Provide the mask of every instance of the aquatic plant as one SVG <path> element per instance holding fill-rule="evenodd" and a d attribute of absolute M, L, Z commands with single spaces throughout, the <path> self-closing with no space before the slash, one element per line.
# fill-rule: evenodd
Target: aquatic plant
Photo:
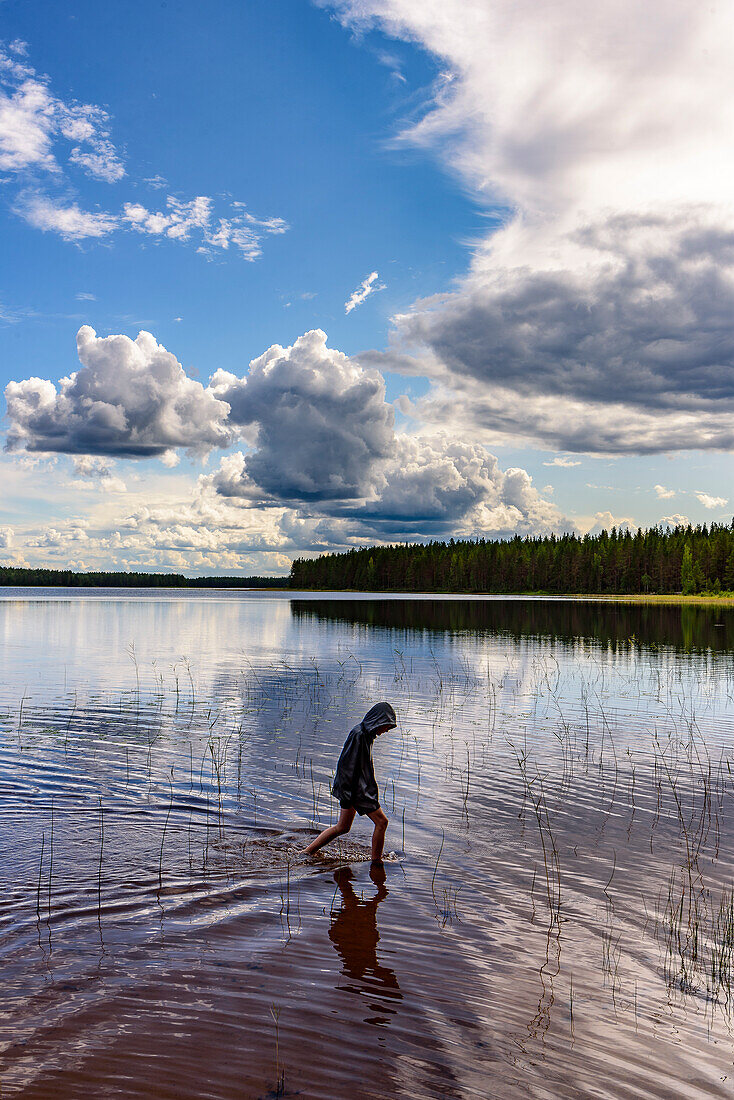
<path fill-rule="evenodd" d="M 281 1012 L 281 1008 L 273 1002 L 270 1006 L 270 1014 L 273 1020 L 275 1031 L 275 1079 L 276 1081 L 274 1097 L 279 1097 L 283 1095 L 285 1091 L 285 1071 L 280 1062 L 279 1035 L 279 1021 Z"/>

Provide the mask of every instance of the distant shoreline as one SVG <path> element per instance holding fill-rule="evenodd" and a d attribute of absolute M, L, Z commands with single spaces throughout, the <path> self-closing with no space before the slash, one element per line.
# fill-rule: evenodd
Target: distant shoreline
<path fill-rule="evenodd" d="M 63 587 L 84 589 L 113 587 L 117 588 L 218 589 L 265 589 L 282 590 L 288 588 L 289 577 L 266 577 L 258 576 L 236 577 L 205 577 L 189 578 L 181 574 L 165 573 L 148 573 L 109 571 L 76 572 L 71 570 L 6 566 L 0 566 L 0 588 L 15 587 Z"/>
<path fill-rule="evenodd" d="M 36 569 L 0 566 L 0 590 L 10 588 L 69 588 L 83 590 L 106 588 L 164 590 L 251 590 L 306 593 L 328 597 L 337 593 L 378 599 L 388 596 L 450 598 L 533 599 L 582 601 L 604 603 L 626 603 L 660 605 L 734 606 L 734 592 L 690 594 L 674 593 L 602 593 L 531 591 L 497 592 L 415 589 L 318 588 L 293 585 L 288 577 L 208 577 L 188 578 L 180 574 L 101 572 L 82 573 L 69 570 Z"/>

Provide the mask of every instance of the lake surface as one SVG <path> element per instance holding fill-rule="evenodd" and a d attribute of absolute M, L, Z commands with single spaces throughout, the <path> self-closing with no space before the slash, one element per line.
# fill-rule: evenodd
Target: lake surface
<path fill-rule="evenodd" d="M 720 1097 L 732 1095 L 734 1040 L 734 609 L 549 600 L 365 597 L 261 592 L 0 589 L 1 930 L 0 1079 L 3 1097 L 323 1098 Z M 384 869 L 369 865 L 370 824 L 362 818 L 345 841 L 308 860 L 299 853 L 317 828 L 335 819 L 329 783 L 347 730 L 380 698 L 394 704 L 400 725 L 375 743 L 375 766 L 389 825 Z"/>

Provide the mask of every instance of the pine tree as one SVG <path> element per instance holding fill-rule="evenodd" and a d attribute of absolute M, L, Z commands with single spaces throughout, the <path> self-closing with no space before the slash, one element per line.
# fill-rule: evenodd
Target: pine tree
<path fill-rule="evenodd" d="M 687 544 L 684 548 L 681 567 L 681 590 L 684 595 L 690 595 L 695 593 L 696 589 L 694 574 L 693 561 L 690 545 Z"/>
<path fill-rule="evenodd" d="M 724 588 L 730 591 L 734 590 L 734 550 L 733 548 L 727 559 L 723 578 Z"/>

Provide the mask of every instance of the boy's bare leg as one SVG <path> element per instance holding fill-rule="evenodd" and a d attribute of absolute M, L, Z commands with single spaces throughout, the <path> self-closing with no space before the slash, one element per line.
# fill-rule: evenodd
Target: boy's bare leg
<path fill-rule="evenodd" d="M 374 829 L 372 841 L 372 863 L 377 864 L 381 863 L 384 846 L 385 836 L 388 824 L 388 819 L 383 810 L 379 808 L 368 815 L 374 823 Z"/>
<path fill-rule="evenodd" d="M 305 848 L 304 852 L 309 855 L 313 854 L 336 837 L 348 832 L 351 828 L 356 812 L 354 808 L 341 808 L 340 816 L 336 824 L 326 829 L 318 836 Z"/>

